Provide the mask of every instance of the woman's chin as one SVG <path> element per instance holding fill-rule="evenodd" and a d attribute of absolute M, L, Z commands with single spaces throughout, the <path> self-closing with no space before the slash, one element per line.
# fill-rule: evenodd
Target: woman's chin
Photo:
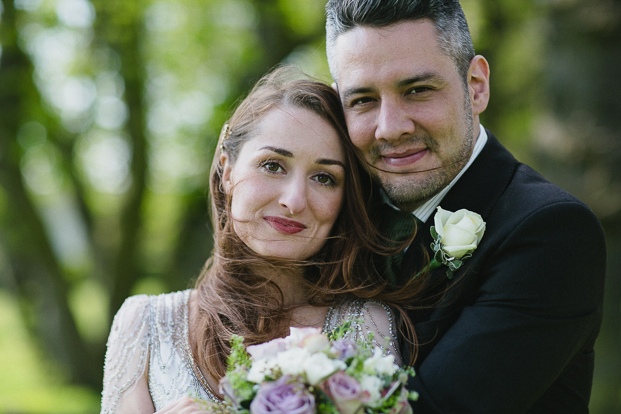
<path fill-rule="evenodd" d="M 318 252 L 320 248 L 310 248 L 307 241 L 299 243 L 289 240 L 285 240 L 283 241 L 271 241 L 268 246 L 256 246 L 249 245 L 250 248 L 256 253 L 264 257 L 270 257 L 284 260 L 299 261 L 303 261 L 310 258 Z M 300 244 L 300 246 L 296 246 L 296 244 Z"/>

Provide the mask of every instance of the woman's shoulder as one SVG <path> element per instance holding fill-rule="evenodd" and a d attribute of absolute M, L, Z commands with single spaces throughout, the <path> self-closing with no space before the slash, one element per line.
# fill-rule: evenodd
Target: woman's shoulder
<path fill-rule="evenodd" d="M 124 302 L 114 317 L 113 326 L 113 331 L 119 331 L 123 332 L 140 330 L 146 328 L 149 323 L 152 320 L 151 315 L 174 315 L 184 311 L 187 306 L 192 289 L 187 290 L 155 295 L 151 295 L 141 294 L 128 297 Z M 170 318 L 164 318 L 165 321 Z"/>
<path fill-rule="evenodd" d="M 350 321 L 360 321 L 365 320 L 370 317 L 374 321 L 384 323 L 394 323 L 394 313 L 388 304 L 378 300 L 361 298 L 348 298 L 343 299 L 329 309 L 326 319 L 337 324 Z"/>
<path fill-rule="evenodd" d="M 134 295 L 126 298 L 116 316 L 122 315 L 139 313 L 149 309 L 150 307 L 161 308 L 173 308 L 188 303 L 192 289 L 153 295 L 142 294 Z"/>

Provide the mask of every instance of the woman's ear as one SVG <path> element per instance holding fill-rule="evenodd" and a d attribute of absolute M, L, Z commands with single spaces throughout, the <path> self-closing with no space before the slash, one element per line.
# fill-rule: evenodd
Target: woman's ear
<path fill-rule="evenodd" d="M 231 176 L 232 168 L 230 164 L 228 155 L 224 153 L 220 157 L 220 163 L 223 169 L 222 176 L 222 185 L 224 192 L 228 195 L 230 193 L 232 186 Z"/>

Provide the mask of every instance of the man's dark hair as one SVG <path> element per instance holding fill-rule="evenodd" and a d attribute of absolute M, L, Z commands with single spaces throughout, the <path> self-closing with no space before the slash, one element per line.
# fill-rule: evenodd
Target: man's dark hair
<path fill-rule="evenodd" d="M 357 27 L 365 26 L 379 28 L 407 21 L 427 19 L 433 23 L 436 29 L 441 51 L 453 60 L 465 83 L 469 68 L 470 62 L 475 55 L 473 46 L 465 16 L 458 0 L 329 0 L 326 6 L 326 36 L 328 61 L 333 78 L 338 82 L 336 75 L 335 44 L 338 36 Z"/>

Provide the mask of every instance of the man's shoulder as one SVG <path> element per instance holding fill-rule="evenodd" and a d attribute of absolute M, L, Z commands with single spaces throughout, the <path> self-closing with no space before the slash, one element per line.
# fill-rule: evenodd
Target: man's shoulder
<path fill-rule="evenodd" d="M 532 210 L 541 208 L 547 206 L 570 203 L 579 205 L 590 211 L 587 205 L 578 198 L 547 179 L 532 167 L 516 160 L 511 167 L 513 171 L 510 179 L 500 195 L 499 198 L 500 205 L 519 210 Z M 510 154 L 508 150 L 501 146 L 503 150 Z M 494 170 L 489 172 L 494 175 Z"/>
<path fill-rule="evenodd" d="M 487 206 L 487 219 L 505 228 L 514 228 L 520 224 L 529 220 L 536 220 L 539 216 L 554 217 L 556 225 L 562 225 L 568 221 L 577 221 L 576 225 L 580 227 L 589 227 L 594 231 L 601 232 L 601 227 L 595 215 L 587 205 L 575 196 L 549 181 L 529 165 L 519 162 L 490 134 L 491 152 L 496 155 L 487 154 L 488 159 L 494 159 L 499 160 L 484 173 L 494 176 L 506 177 L 504 182 L 497 180 L 497 186 L 487 189 L 496 196 L 489 198 L 494 200 L 492 205 Z"/>
<path fill-rule="evenodd" d="M 564 217 L 584 217 L 584 223 L 597 223 L 597 219 L 588 206 L 576 197 L 549 181 L 531 167 L 516 160 L 513 156 L 488 130 L 488 141 L 476 160 L 446 197 L 443 208 L 454 211 L 463 208 L 479 213 L 487 221 L 499 221 L 503 228 L 514 226 L 531 216 L 553 210 L 561 222 Z"/>
<path fill-rule="evenodd" d="M 530 205 L 534 208 L 552 204 L 569 202 L 583 205 L 586 207 L 585 203 L 557 185 L 551 182 L 527 164 L 517 163 L 513 176 L 502 197 L 518 198 L 522 201 L 521 206 Z"/>

